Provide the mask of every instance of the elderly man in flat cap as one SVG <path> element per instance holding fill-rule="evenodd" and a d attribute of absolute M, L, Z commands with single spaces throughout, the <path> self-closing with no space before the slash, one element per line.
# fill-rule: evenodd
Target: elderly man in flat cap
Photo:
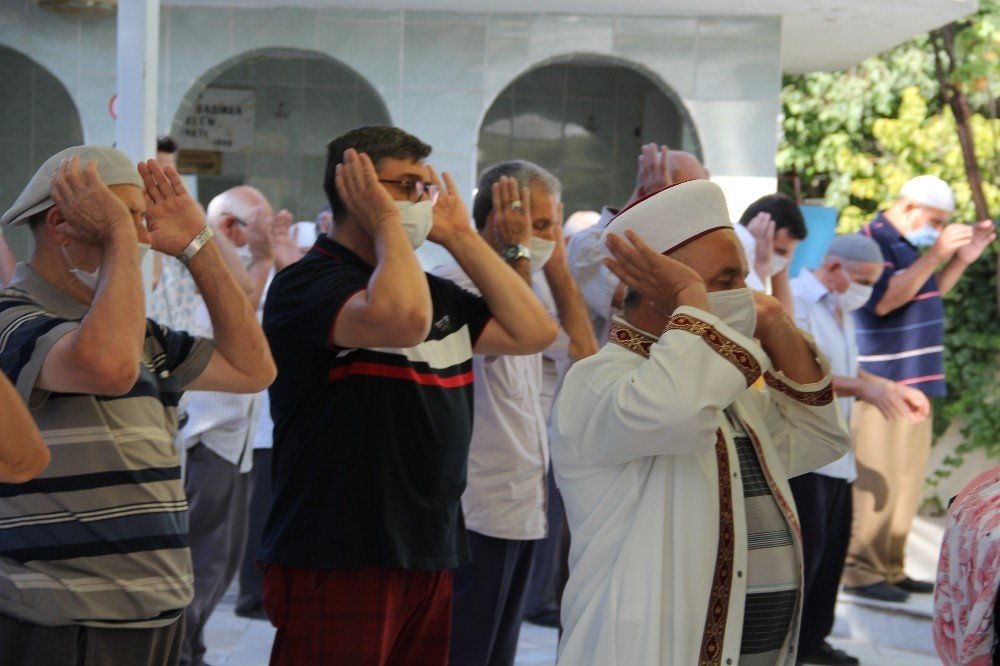
<path fill-rule="evenodd" d="M 858 367 L 858 353 L 852 313 L 867 303 L 884 268 L 882 253 L 877 243 L 864 235 L 854 234 L 835 237 L 828 247 L 822 264 L 814 270 L 803 270 L 790 284 L 796 323 L 811 335 L 830 362 L 839 405 L 848 422 L 856 399 L 873 405 L 890 421 L 906 419 L 917 424 L 929 415 L 929 402 L 921 391 L 867 372 Z M 790 483 L 803 531 L 804 565 L 804 599 L 799 640 L 799 659 L 812 664 L 858 664 L 858 660 L 825 641 L 833 628 L 835 605 L 851 530 L 852 505 L 851 486 L 857 475 L 853 453 L 848 453 L 843 458 L 820 469 L 791 479 Z"/>
<path fill-rule="evenodd" d="M 772 297 L 750 291 L 745 284 L 747 266 L 720 187 L 705 180 L 691 180 L 666 189 L 624 210 L 609 225 L 604 238 L 615 259 L 606 263 L 628 287 L 623 316 L 613 320 L 608 343 L 599 353 L 577 363 L 569 372 L 555 408 L 552 455 L 571 530 L 570 578 L 563 599 L 559 664 L 613 666 L 694 666 L 700 664 L 794 664 L 801 603 L 802 559 L 800 529 L 787 479 L 835 461 L 849 451 L 849 437 L 833 397 L 832 377 L 827 362 Z M 750 389 L 763 374 L 769 391 Z"/>
<path fill-rule="evenodd" d="M 1 221 L 4 225 L 30 223 L 35 245 L 30 262 L 17 265 L 12 283 L 0 295 L 0 366 L 30 407 L 51 455 L 51 464 L 39 478 L 22 485 L 0 485 L 0 663 L 5 665 L 176 664 L 182 631 L 181 613 L 192 597 L 192 571 L 187 539 L 187 516 L 178 457 L 173 445 L 178 397 L 185 388 L 255 393 L 270 384 L 276 371 L 254 311 L 224 265 L 201 212 L 171 167 L 164 172 L 153 159 L 136 167 L 119 151 L 97 145 L 68 148 L 45 162 Z M 215 333 L 215 341 L 172 331 L 145 318 L 140 259 L 148 248 L 186 260 L 205 299 Z"/>
<path fill-rule="evenodd" d="M 922 175 L 905 182 L 896 201 L 859 231 L 879 244 L 886 266 L 867 303 L 854 312 L 861 369 L 922 391 L 929 399 L 946 395 L 943 359 L 945 310 L 942 298 L 996 237 L 993 221 L 987 220 L 974 224 L 946 224 L 956 205 L 951 187 L 936 176 Z M 913 423 L 906 419 L 889 421 L 875 405 L 860 402 L 851 415 L 859 475 L 853 487 L 853 526 L 844 579 L 846 592 L 891 603 L 905 601 L 910 593 L 932 593 L 933 583 L 913 579 L 906 574 L 904 564 L 905 543 L 920 501 L 932 439 L 932 419 Z"/>

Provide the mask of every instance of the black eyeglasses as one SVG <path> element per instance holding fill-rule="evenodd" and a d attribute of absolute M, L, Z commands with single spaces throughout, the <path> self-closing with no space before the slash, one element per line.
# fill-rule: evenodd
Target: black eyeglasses
<path fill-rule="evenodd" d="M 406 194 L 407 200 L 411 202 L 419 202 L 426 193 L 432 205 L 436 203 L 439 192 L 437 186 L 425 183 L 419 180 L 404 179 L 400 180 L 394 180 L 380 179 L 379 182 L 387 184 L 393 184 L 398 186 L 403 189 Z"/>

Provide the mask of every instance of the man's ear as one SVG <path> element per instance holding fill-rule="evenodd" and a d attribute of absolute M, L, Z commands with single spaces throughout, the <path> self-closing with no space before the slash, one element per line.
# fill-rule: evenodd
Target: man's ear
<path fill-rule="evenodd" d="M 227 214 L 217 223 L 217 231 L 223 234 L 234 246 L 239 247 L 245 244 L 245 239 L 240 228 L 240 220 L 235 215 Z"/>
<path fill-rule="evenodd" d="M 50 233 L 60 245 L 65 245 L 68 239 L 68 235 L 57 228 L 65 222 L 65 218 L 57 205 L 54 205 L 46 212 L 44 225 L 48 228 Z"/>

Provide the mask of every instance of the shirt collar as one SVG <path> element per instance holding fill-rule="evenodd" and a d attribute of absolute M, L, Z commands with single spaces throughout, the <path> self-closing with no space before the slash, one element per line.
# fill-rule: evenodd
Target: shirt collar
<path fill-rule="evenodd" d="M 89 305 L 60 290 L 42 277 L 33 267 L 26 263 L 21 262 L 16 265 L 14 275 L 8 289 L 23 292 L 34 301 L 48 310 L 60 317 L 73 320 L 78 320 L 83 318 L 89 310 Z"/>
<path fill-rule="evenodd" d="M 323 257 L 337 260 L 363 267 L 369 270 L 375 270 L 372 266 L 357 254 L 345 246 L 332 239 L 327 235 L 321 234 L 312 248 L 309 253 L 318 255 Z"/>

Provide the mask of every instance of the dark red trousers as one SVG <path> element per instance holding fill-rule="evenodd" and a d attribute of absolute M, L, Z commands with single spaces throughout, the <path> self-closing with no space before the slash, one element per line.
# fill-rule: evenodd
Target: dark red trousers
<path fill-rule="evenodd" d="M 452 577 L 450 571 L 414 571 L 392 568 L 370 567 L 358 570 L 328 570 L 300 568 L 271 564 L 266 567 L 263 584 L 263 602 L 266 613 L 277 630 L 271 654 L 270 666 L 339 665 L 362 666 L 443 666 L 447 664 L 451 623 Z"/>

